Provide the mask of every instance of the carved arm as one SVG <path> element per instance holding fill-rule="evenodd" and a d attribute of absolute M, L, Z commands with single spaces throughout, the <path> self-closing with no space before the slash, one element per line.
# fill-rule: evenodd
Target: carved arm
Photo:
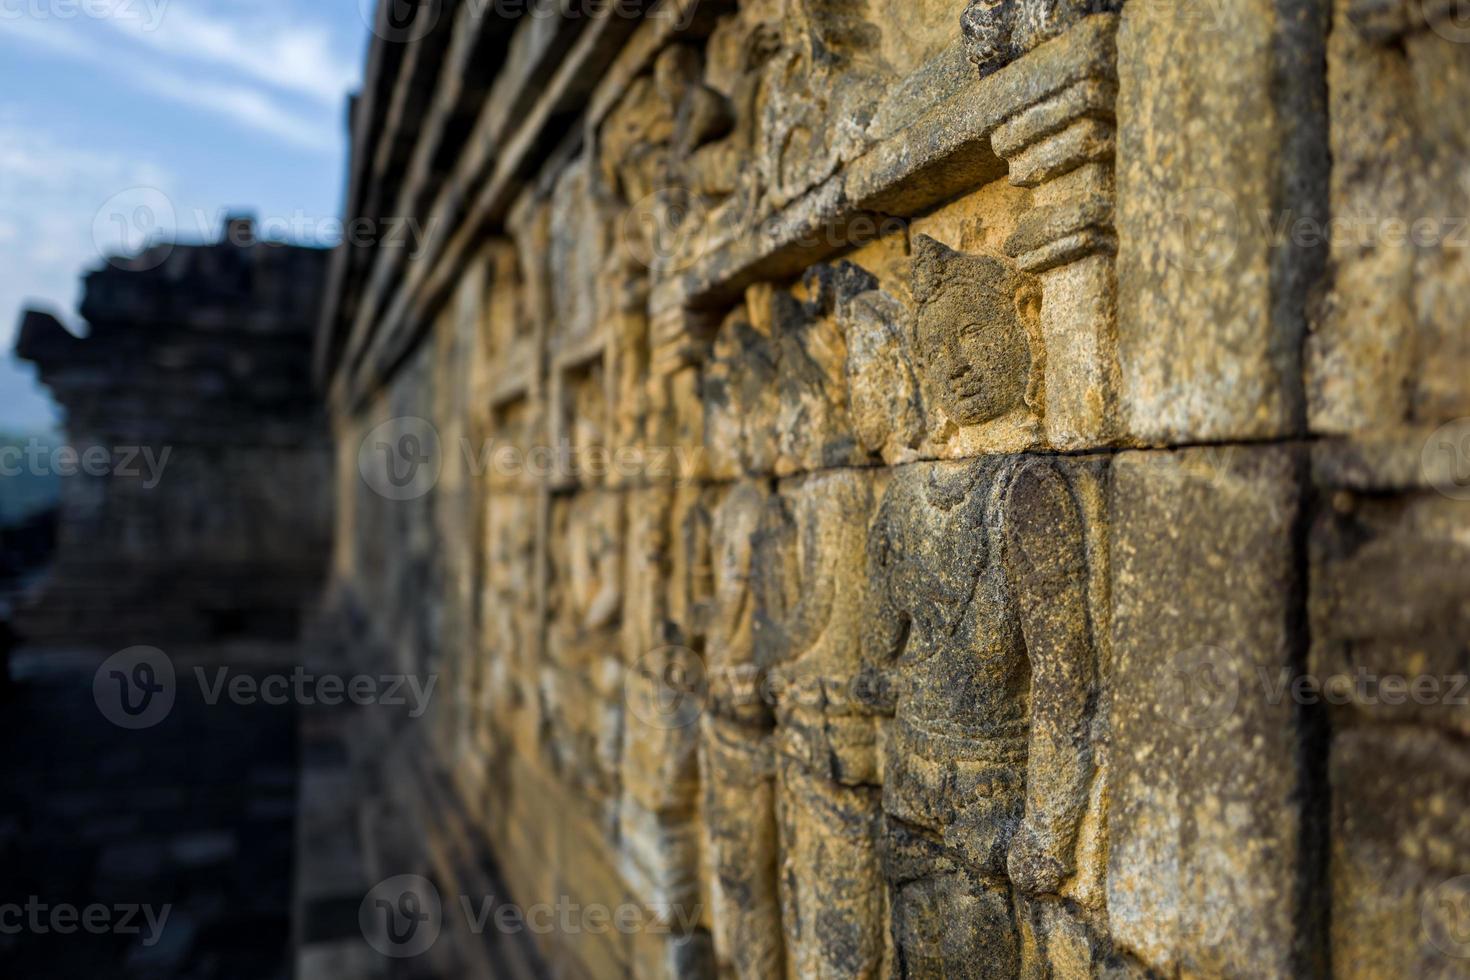
<path fill-rule="evenodd" d="M 1020 467 L 1007 491 L 1005 534 L 1006 566 L 1016 599 L 1031 667 L 1031 711 L 1025 816 L 1008 854 L 1008 870 L 1016 887 L 1029 894 L 1054 893 L 1075 869 L 1073 853 L 1078 827 L 1085 809 L 1092 768 L 1090 721 L 1096 682 L 1095 654 L 1087 600 L 1087 571 L 1082 516 L 1064 478 L 1045 462 L 1027 462 Z"/>

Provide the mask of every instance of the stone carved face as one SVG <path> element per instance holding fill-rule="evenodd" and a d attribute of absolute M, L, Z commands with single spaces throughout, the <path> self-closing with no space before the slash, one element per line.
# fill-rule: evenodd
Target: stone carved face
<path fill-rule="evenodd" d="M 918 304 L 917 329 L 918 351 L 933 392 L 950 418 L 960 426 L 974 426 L 996 419 L 1026 404 L 1033 380 L 1032 338 L 1038 334 L 1039 291 L 1032 283 L 1001 260 L 990 256 L 961 254 L 922 234 L 914 240 L 914 295 Z"/>

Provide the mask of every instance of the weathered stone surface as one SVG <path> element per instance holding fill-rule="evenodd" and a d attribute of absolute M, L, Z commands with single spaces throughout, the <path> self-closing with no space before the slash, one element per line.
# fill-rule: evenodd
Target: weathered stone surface
<path fill-rule="evenodd" d="M 1331 955 L 1343 976 L 1470 976 L 1470 948 L 1463 928 L 1470 877 L 1470 836 L 1461 805 L 1470 789 L 1470 762 L 1460 741 L 1470 729 L 1470 662 L 1465 645 L 1464 583 L 1470 570 L 1464 502 L 1431 487 L 1456 488 L 1446 473 L 1418 465 L 1426 435 L 1397 432 L 1378 441 L 1321 443 L 1314 450 L 1314 471 L 1322 495 L 1311 532 L 1310 558 L 1313 697 L 1326 703 L 1334 718 L 1331 748 Z"/>
<path fill-rule="evenodd" d="M 1113 572 L 1112 805 L 1109 816 L 1108 906 L 1115 940 L 1154 968 L 1217 975 L 1293 976 L 1297 973 L 1302 918 L 1296 913 L 1306 805 L 1304 776 L 1293 763 L 1304 746 L 1290 698 L 1272 699 L 1264 683 L 1297 663 L 1294 527 L 1302 477 L 1298 454 L 1286 448 L 1227 447 L 1120 455 L 1113 467 Z"/>
<path fill-rule="evenodd" d="M 879 850 L 880 809 L 876 791 L 870 787 L 845 787 L 809 775 L 797 761 L 783 758 L 780 764 L 779 810 L 782 843 L 780 873 L 787 975 L 879 977 L 885 960 L 886 896 L 882 884 Z"/>
<path fill-rule="evenodd" d="M 702 719 L 701 780 L 705 788 L 704 811 L 708 837 L 709 894 L 714 905 L 710 912 L 714 922 L 713 949 L 721 971 L 744 979 L 780 975 L 785 961 L 782 939 L 782 910 L 778 881 L 779 839 L 776 817 L 776 784 L 773 758 L 768 734 L 711 714 Z"/>
<path fill-rule="evenodd" d="M 1332 748 L 1332 956 L 1338 976 L 1357 978 L 1392 976 L 1458 977 L 1470 976 L 1470 938 L 1464 929 L 1470 883 L 1470 821 L 1463 803 L 1470 791 L 1470 758 L 1462 742 L 1438 733 L 1397 726 L 1357 727 L 1337 735 Z"/>
<path fill-rule="evenodd" d="M 347 443 L 365 434 L 364 405 L 433 417 L 440 430 L 529 452 L 612 459 L 605 470 L 497 466 L 451 476 L 424 501 L 375 501 L 350 479 L 338 580 L 401 659 L 442 664 L 458 713 L 430 759 L 483 818 L 482 837 L 517 898 L 660 905 L 668 931 L 537 936 L 549 972 L 598 977 L 1321 977 L 1351 961 L 1432 970 L 1389 940 L 1370 958 L 1341 929 L 1403 930 L 1407 906 L 1460 865 L 1451 818 L 1426 832 L 1413 802 L 1396 801 L 1374 832 L 1412 866 L 1388 876 L 1351 807 L 1351 742 L 1393 735 L 1407 769 L 1439 745 L 1457 760 L 1464 717 L 1448 710 L 1298 703 L 1301 674 L 1355 668 L 1464 671 L 1463 454 L 1447 421 L 1464 392 L 1453 327 L 1458 269 L 1442 250 L 1393 282 L 1415 300 L 1387 300 L 1348 257 L 1324 279 L 1324 249 L 1297 241 L 1293 222 L 1423 177 L 1456 184 L 1457 112 L 1431 66 L 1457 71 L 1397 6 L 1358 2 L 1328 20 L 1326 0 L 1250 0 L 1242 4 L 765 0 L 682 2 L 618 29 L 594 20 L 579 34 L 529 25 L 514 50 L 566 53 L 557 75 L 508 65 L 505 98 L 547 107 L 504 129 L 504 148 L 467 147 L 454 179 L 486 185 L 452 236 L 477 245 L 473 267 L 447 248 L 390 295 L 347 283 L 354 323 L 404 337 L 434 316 L 435 357 L 409 351 L 394 369 L 344 368 L 338 427 Z M 1357 146 L 1353 128 L 1393 123 L 1346 32 L 1357 29 L 1414 114 L 1418 142 Z M 1413 349 L 1379 371 L 1361 352 L 1394 345 L 1372 304 L 1430 311 Z M 1452 813 L 1458 782 L 1413 777 Z M 1311 290 L 1331 299 L 1303 354 Z M 439 312 L 451 298 L 480 317 L 478 333 Z M 475 553 L 433 547 L 469 522 Z M 1226 238 L 1189 237 L 1213 207 Z M 1354 437 L 1300 445 L 1313 427 Z M 440 594 L 471 580 L 472 604 Z M 1435 145 L 1432 168 L 1404 148 Z M 456 636 L 481 638 L 456 660 Z M 423 837 L 439 851 L 442 818 Z M 544 81 L 534 101 L 514 86 Z"/>
<path fill-rule="evenodd" d="M 1338 488 L 1329 482 L 1311 534 L 1313 673 L 1323 684 L 1336 683 L 1340 687 L 1323 693 L 1336 705 L 1349 704 L 1380 722 L 1436 725 L 1461 734 L 1470 734 L 1470 654 L 1465 643 L 1470 611 L 1465 605 L 1464 583 L 1470 572 L 1470 512 L 1463 503 L 1429 490 L 1388 495 Z"/>
<path fill-rule="evenodd" d="M 1316 312 L 1308 350 L 1308 389 L 1313 430 L 1341 434 L 1447 421 L 1470 412 L 1463 380 L 1470 362 L 1465 330 L 1470 282 L 1470 191 L 1463 179 L 1470 157 L 1463 101 L 1452 96 L 1470 80 L 1470 51 L 1465 46 L 1464 25 L 1452 25 L 1433 4 L 1338 1 L 1328 51 L 1332 171 L 1331 282 Z"/>
<path fill-rule="evenodd" d="M 1308 291 L 1315 283 L 1324 250 L 1296 240 L 1295 222 L 1325 222 L 1327 158 L 1322 67 L 1326 22 L 1326 0 L 1252 0 L 1236 4 L 1213 4 L 1215 25 L 1206 34 L 1174 4 L 1142 3 L 1125 6 L 1119 33 L 1118 159 L 1119 307 L 1118 340 L 1126 431 L 1151 444 L 1279 437 L 1302 432 L 1304 419 L 1300 356 Z M 1211 48 L 1211 57 L 1182 56 L 1204 44 Z"/>
<path fill-rule="evenodd" d="M 1087 15 L 1117 9 L 1122 6 L 1121 0 L 971 0 L 962 17 L 963 30 L 970 60 L 984 74 L 991 73 L 1045 41 L 1057 36 Z"/>

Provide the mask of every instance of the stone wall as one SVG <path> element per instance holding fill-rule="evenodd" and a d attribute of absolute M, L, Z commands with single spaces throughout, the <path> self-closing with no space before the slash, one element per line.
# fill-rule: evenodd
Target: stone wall
<path fill-rule="evenodd" d="M 207 640 L 233 636 L 284 639 L 297 635 L 304 610 L 315 604 L 329 555 L 332 522 L 331 453 L 321 397 L 311 385 L 311 345 L 320 310 L 327 255 L 324 250 L 256 241 L 250 219 L 232 219 L 214 244 L 160 244 L 134 257 L 115 256 L 85 275 L 80 312 L 88 333 L 77 338 L 48 313 L 27 311 L 17 338 L 17 354 L 34 362 L 65 414 L 65 439 L 58 447 L 22 447 L 4 463 L 62 477 L 57 554 L 36 601 L 18 611 L 19 629 L 32 640 L 57 642 Z"/>
<path fill-rule="evenodd" d="M 408 26 L 381 19 L 355 121 L 350 214 L 381 217 L 405 206 L 432 230 L 424 250 L 340 251 L 319 350 L 338 442 L 338 535 L 330 609 L 353 662 L 439 676 L 436 709 L 419 723 L 365 729 L 352 744 L 373 879 L 421 873 L 443 899 L 443 933 L 422 962 L 451 975 L 495 974 L 495 953 L 455 909 L 493 864 L 514 902 L 657 909 L 632 929 L 556 928 L 534 935 L 543 975 L 609 977 L 1470 976 L 1470 725 L 1464 704 L 1470 516 L 1466 509 L 1470 204 L 1469 36 L 1446 5 L 1395 0 L 743 0 L 726 4 L 669 0 L 590 17 L 577 3 L 510 22 L 475 4 L 426 5 Z M 1394 704 L 1376 682 L 1393 675 L 1421 686 Z"/>

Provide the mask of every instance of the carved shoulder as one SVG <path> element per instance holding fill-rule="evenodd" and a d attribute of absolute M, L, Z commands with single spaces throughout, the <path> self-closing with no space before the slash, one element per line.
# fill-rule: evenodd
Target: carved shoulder
<path fill-rule="evenodd" d="M 1050 463 L 1030 458 L 1017 464 L 1002 492 L 1002 508 L 1007 564 L 1023 604 L 1052 600 L 1069 588 L 1082 588 L 1086 578 L 1085 531 L 1080 510 L 1066 479 Z"/>

